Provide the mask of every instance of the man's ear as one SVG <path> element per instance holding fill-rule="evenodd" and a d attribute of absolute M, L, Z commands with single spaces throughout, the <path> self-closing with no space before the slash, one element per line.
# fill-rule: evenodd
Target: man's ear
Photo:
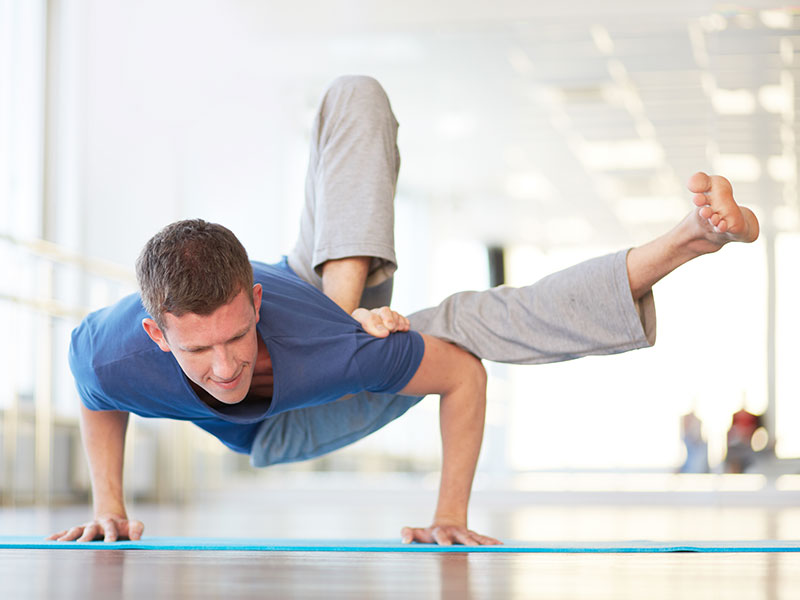
<path fill-rule="evenodd" d="M 167 352 L 171 351 L 168 345 L 164 334 L 153 319 L 149 318 L 142 319 L 142 325 L 147 334 L 159 347 L 162 351 Z"/>
<path fill-rule="evenodd" d="M 257 283 L 253 287 L 253 301 L 255 310 L 256 322 L 258 322 L 260 317 L 260 309 L 263 292 L 262 285 Z"/>

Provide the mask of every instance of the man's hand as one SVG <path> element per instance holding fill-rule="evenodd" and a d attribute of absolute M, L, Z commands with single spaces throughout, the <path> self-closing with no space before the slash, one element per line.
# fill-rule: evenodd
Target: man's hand
<path fill-rule="evenodd" d="M 426 528 L 418 528 L 404 527 L 401 532 L 402 543 L 407 544 L 413 541 L 424 543 L 434 543 L 440 545 L 444 545 L 461 544 L 470 546 L 483 545 L 502 545 L 501 541 L 490 537 L 478 534 L 476 532 L 469 530 L 464 526 L 442 524 L 442 525 L 434 524 Z"/>
<path fill-rule="evenodd" d="M 49 540 L 86 542 L 101 539 L 105 542 L 113 542 L 120 539 L 139 540 L 145 527 L 141 521 L 129 520 L 125 516 L 111 515 L 97 516 L 93 521 L 54 534 L 45 539 Z"/>
<path fill-rule="evenodd" d="M 387 337 L 390 333 L 398 331 L 408 331 L 410 327 L 409 320 L 405 317 L 387 307 L 369 310 L 364 308 L 358 308 L 353 311 L 351 316 L 358 321 L 367 333 L 380 338 Z"/>

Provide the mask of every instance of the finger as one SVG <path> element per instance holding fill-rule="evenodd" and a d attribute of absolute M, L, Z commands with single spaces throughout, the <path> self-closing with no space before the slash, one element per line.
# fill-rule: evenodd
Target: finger
<path fill-rule="evenodd" d="M 127 535 L 130 540 L 140 540 L 144 530 L 144 524 L 140 521 L 136 520 L 128 521 L 127 530 L 128 530 Z"/>
<path fill-rule="evenodd" d="M 410 323 L 409 319 L 403 316 L 400 316 L 402 322 L 400 330 L 404 331 L 408 331 L 410 328 Z"/>
<path fill-rule="evenodd" d="M 394 323 L 393 331 L 407 331 L 409 326 L 408 320 L 402 315 L 396 311 L 392 311 Z"/>
<path fill-rule="evenodd" d="M 404 543 L 409 543 L 413 541 L 424 543 L 436 543 L 429 529 L 404 527 L 401 532 L 401 538 Z"/>
<path fill-rule="evenodd" d="M 504 543 L 496 539 L 489 536 L 482 535 L 471 531 L 470 532 L 479 544 L 484 545 L 501 545 Z"/>
<path fill-rule="evenodd" d="M 70 529 L 63 535 L 57 541 L 72 541 L 78 538 L 83 533 L 84 529 L 82 526 L 77 526 Z"/>
<path fill-rule="evenodd" d="M 439 527 L 435 527 L 433 530 L 433 536 L 435 541 L 438 545 L 447 546 L 452 545 L 452 539 L 450 535 L 443 528 Z"/>
<path fill-rule="evenodd" d="M 474 533 L 469 531 L 463 530 L 456 530 L 451 533 L 451 537 L 456 541 L 463 545 L 472 546 L 476 546 L 480 544 L 473 537 Z"/>
<path fill-rule="evenodd" d="M 98 523 L 92 523 L 84 528 L 83 536 L 82 534 L 77 540 L 79 542 L 84 542 L 93 541 L 98 534 L 102 533 L 102 529 Z"/>
<path fill-rule="evenodd" d="M 112 542 L 117 541 L 118 537 L 118 532 L 116 524 L 113 519 L 105 519 L 100 522 L 102 526 L 104 533 L 104 542 Z"/>
<path fill-rule="evenodd" d="M 395 330 L 396 326 L 395 312 L 388 307 L 381 307 L 378 311 L 383 323 L 388 330 L 393 331 Z"/>
<path fill-rule="evenodd" d="M 373 312 L 370 315 L 368 319 L 363 325 L 366 332 L 376 337 L 384 337 L 388 336 L 389 332 L 387 328 L 384 325 L 381 317 Z"/>
<path fill-rule="evenodd" d="M 403 544 L 407 544 L 411 542 L 414 538 L 412 529 L 408 527 L 403 527 L 401 530 L 401 541 Z"/>
<path fill-rule="evenodd" d="M 53 534 L 45 538 L 46 540 L 53 541 L 63 536 L 67 533 L 67 530 L 63 530 L 63 531 Z"/>

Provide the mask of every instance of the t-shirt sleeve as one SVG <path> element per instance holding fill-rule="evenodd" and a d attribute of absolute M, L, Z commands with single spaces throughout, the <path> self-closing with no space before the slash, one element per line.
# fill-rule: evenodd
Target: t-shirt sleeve
<path fill-rule="evenodd" d="M 376 338 L 364 332 L 359 331 L 355 358 L 361 374 L 363 388 L 368 391 L 379 393 L 397 393 L 405 387 L 415 374 L 422 360 L 424 352 L 424 342 L 422 337 L 417 331 L 391 333 L 387 338 Z"/>
<path fill-rule="evenodd" d="M 85 332 L 78 329 L 73 333 L 68 356 L 70 368 L 74 377 L 77 390 L 82 402 L 88 409 L 96 411 L 103 410 L 114 410 L 115 408 L 104 395 L 98 378 L 91 364 L 90 342 Z"/>

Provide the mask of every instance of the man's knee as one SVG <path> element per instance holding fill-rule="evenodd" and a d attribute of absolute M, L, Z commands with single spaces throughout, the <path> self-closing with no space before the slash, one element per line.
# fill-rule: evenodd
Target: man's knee
<path fill-rule="evenodd" d="M 475 385 L 483 389 L 486 388 L 488 377 L 486 370 L 481 360 L 473 355 L 470 356 L 474 359 L 471 362 L 470 375 Z"/>
<path fill-rule="evenodd" d="M 338 77 L 329 85 L 328 90 L 338 92 L 345 92 L 360 97 L 374 97 L 382 99 L 387 99 L 387 94 L 379 82 L 372 77 L 364 75 L 344 75 Z"/>
<path fill-rule="evenodd" d="M 385 119 L 387 115 L 394 119 L 389 100 L 385 91 L 379 82 L 370 76 L 360 75 L 345 75 L 337 78 L 330 85 L 326 94 L 326 105 L 333 99 L 333 105 L 338 105 L 342 102 L 347 105 L 358 106 L 358 111 L 363 119 L 372 116 Z"/>

